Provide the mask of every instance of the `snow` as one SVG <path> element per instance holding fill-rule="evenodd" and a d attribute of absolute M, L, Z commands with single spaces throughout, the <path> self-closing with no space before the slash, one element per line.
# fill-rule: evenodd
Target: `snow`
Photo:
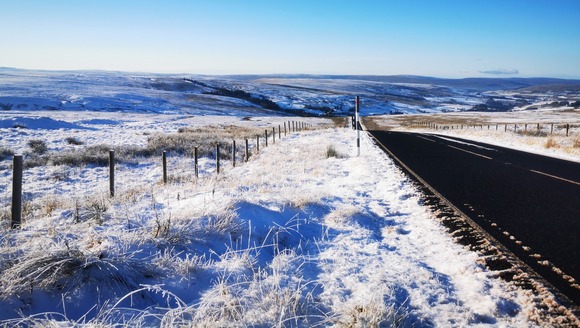
<path fill-rule="evenodd" d="M 59 120 L 56 120 L 49 117 L 38 117 L 14 118 L 0 119 L 0 128 L 14 128 L 37 129 L 57 130 L 62 129 L 87 129 L 78 125 Z"/>
<path fill-rule="evenodd" d="M 484 94 L 466 88 L 438 86 L 430 84 L 411 84 L 374 81 L 372 77 L 344 77 L 314 76 L 307 78 L 296 76 L 278 77 L 265 75 L 252 77 L 144 74 L 113 72 L 63 72 L 35 71 L 0 68 L 0 109 L 20 111 L 95 111 L 161 113 L 201 115 L 218 115 L 251 116 L 272 115 L 273 113 L 247 100 L 215 95 L 216 88 L 243 91 L 258 99 L 263 98 L 279 105 L 278 115 L 296 111 L 313 115 L 347 115 L 351 109 L 354 94 L 362 96 L 361 115 L 435 112 L 465 110 L 494 98 L 516 100 L 517 93 L 494 93 Z M 520 97 L 527 104 L 535 103 L 539 99 L 544 102 L 551 100 L 570 100 L 575 98 L 571 93 L 566 99 L 526 94 Z"/>
<path fill-rule="evenodd" d="M 34 127 L 27 128 L 0 127 L 3 147 L 27 153 L 29 139 L 42 139 L 53 153 L 95 145 L 146 145 L 148 137 L 157 133 L 173 133 L 184 127 L 222 128 L 233 125 L 270 129 L 293 119 L 311 123 L 315 129 L 286 135 L 253 154 L 246 164 L 240 158 L 236 167 L 224 159 L 222 172 L 217 176 L 212 158 L 200 159 L 200 178 L 193 177 L 191 157 L 174 155 L 168 158 L 171 182 L 163 186 L 158 159 L 143 158 L 117 164 L 117 190 L 115 198 L 108 197 L 107 168 L 95 166 L 73 167 L 48 165 L 25 169 L 24 194 L 27 214 L 21 230 L 8 230 L 11 176 L 9 160 L 0 161 L 0 196 L 4 229 L 0 235 L 1 300 L 0 317 L 4 325 L 45 325 L 58 320 L 66 325 L 193 326 L 385 326 L 391 324 L 409 327 L 454 326 L 532 326 L 550 324 L 533 293 L 500 279 L 481 264 L 479 255 L 456 243 L 423 202 L 419 190 L 364 133 L 361 156 L 356 156 L 356 142 L 353 130 L 329 125 L 329 120 L 315 118 L 202 116 L 149 113 L 74 112 L 11 112 L 0 115 L 0 123 L 18 119 Z M 63 139 L 69 136 L 82 140 L 84 145 L 68 145 Z M 337 156 L 327 157 L 331 148 Z"/>
<path fill-rule="evenodd" d="M 331 78 L 243 78 L 90 72 L 55 72 L 0 69 L 0 280 L 0 326 L 49 326 L 334 326 L 351 327 L 384 326 L 422 327 L 473 326 L 524 327 L 579 323 L 567 311 L 553 311 L 559 306 L 549 291 L 538 294 L 505 281 L 484 266 L 482 256 L 457 243 L 424 202 L 422 193 L 364 133 L 361 156 L 357 156 L 355 133 L 324 118 L 297 118 L 266 110 L 244 100 L 207 94 L 214 87 L 237 89 L 274 101 L 285 109 L 335 108 L 342 114 L 352 108 L 353 94 L 362 94 L 362 114 L 438 112 L 465 109 L 484 101 L 481 94 L 424 84 L 402 84 Z M 498 114 L 394 115 L 378 118 L 382 125 L 410 131 L 456 136 L 576 160 L 580 158 L 574 139 L 577 135 L 578 112 L 569 109 Z M 203 129 L 197 141 L 200 145 L 216 136 L 229 145 L 234 137 L 238 144 L 237 166 L 223 157 L 219 176 L 213 154 L 199 158 L 199 178 L 195 178 L 192 155 L 168 152 L 169 184 L 162 184 L 161 156 L 127 155 L 116 164 L 115 198 L 109 196 L 108 167 L 95 163 L 83 165 L 54 164 L 67 156 L 80 158 L 111 149 L 143 149 L 167 135 L 178 135 L 181 129 Z M 545 148 L 545 140 L 530 136 L 471 130 L 429 130 L 400 123 L 409 120 L 476 121 L 482 123 L 568 122 L 575 124 L 571 138 L 563 138 L 561 126 L 552 137 L 558 147 Z M 11 154 L 24 154 L 23 228 L 9 230 L 12 176 Z M 306 122 L 314 127 L 299 133 L 284 133 L 265 148 L 263 133 L 293 121 Z M 252 155 L 246 164 L 242 155 L 244 139 L 224 133 L 240 127 L 254 131 L 248 142 Z M 30 142 L 46 144 L 46 154 L 37 154 Z M 261 136 L 259 153 L 254 142 L 257 134 Z"/>

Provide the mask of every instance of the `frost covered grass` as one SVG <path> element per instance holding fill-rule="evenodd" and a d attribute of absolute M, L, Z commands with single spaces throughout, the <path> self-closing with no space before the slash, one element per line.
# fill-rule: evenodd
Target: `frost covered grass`
<path fill-rule="evenodd" d="M 474 326 L 488 324 L 500 326 L 533 326 L 553 323 L 539 304 L 538 295 L 501 280 L 479 263 L 478 255 L 455 243 L 431 212 L 421 205 L 421 195 L 403 173 L 363 134 L 361 157 L 357 158 L 353 131 L 334 127 L 290 134 L 251 156 L 248 162 L 235 166 L 225 159 L 222 173 L 216 174 L 212 159 L 201 159 L 199 178 L 195 178 L 190 157 L 178 152 L 168 160 L 174 178 L 167 184 L 161 184 L 159 162 L 145 160 L 118 165 L 118 191 L 113 199 L 108 196 L 105 168 L 91 165 L 46 165 L 28 169 L 25 174 L 26 217 L 21 230 L 2 229 L 0 237 L 0 324 L 6 326 L 73 326 L 102 327 L 123 326 L 276 327 L 315 326 L 360 327 Z M 99 127 L 76 136 L 84 145 L 69 144 L 49 131 L 7 131 L 11 150 L 26 146 L 26 138 L 43 136 L 50 151 L 103 144 Z M 145 134 L 138 128 L 130 136 L 131 123 L 120 123 L 117 127 L 106 126 L 107 133 L 141 147 L 148 145 L 148 138 L 168 128 L 162 124 Z M 246 134 L 246 128 L 263 130 L 280 124 L 274 118 L 235 121 Z M 167 135 L 202 134 L 211 141 L 210 132 L 175 124 Z M 3 212 L 7 213 L 9 188 L 1 189 Z M 4 168 L 0 177 L 6 186 L 11 176 Z M 205 121 L 214 127 L 223 117 Z M 9 216 L 2 215 L 5 226 Z M 320 127 L 329 122 L 318 120 Z"/>

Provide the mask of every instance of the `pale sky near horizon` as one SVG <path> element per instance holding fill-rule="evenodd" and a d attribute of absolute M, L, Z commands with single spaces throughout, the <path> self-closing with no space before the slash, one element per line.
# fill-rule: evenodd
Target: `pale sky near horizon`
<path fill-rule="evenodd" d="M 145 0 L 0 0 L 0 67 L 59 70 L 91 69 L 167 73 L 234 74 L 360 74 L 383 75 L 407 74 L 443 77 L 499 76 L 580 78 L 580 0 L 405 0 L 392 1 L 302 0 L 286 1 L 264 0 L 161 1 Z"/>

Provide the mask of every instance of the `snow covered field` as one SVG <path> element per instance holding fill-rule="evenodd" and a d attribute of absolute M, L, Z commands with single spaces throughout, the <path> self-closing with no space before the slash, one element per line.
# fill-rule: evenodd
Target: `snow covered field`
<path fill-rule="evenodd" d="M 170 184 L 162 185 L 160 159 L 136 157 L 117 165 L 117 192 L 114 198 L 108 197 L 108 168 L 101 166 L 40 165 L 24 170 L 25 219 L 21 230 L 8 230 L 12 174 L 9 154 L 0 163 L 0 191 L 2 226 L 0 237 L 0 317 L 2 325 L 83 326 L 225 326 L 337 326 L 341 327 L 394 326 L 412 327 L 453 326 L 527 326 L 567 324 L 579 324 L 546 293 L 538 295 L 502 280 L 483 266 L 480 256 L 457 244 L 422 201 L 420 192 L 379 148 L 363 134 L 361 157 L 357 157 L 353 131 L 324 119 L 273 117 L 186 116 L 177 114 L 57 111 L 9 112 L 0 113 L 1 148 L 17 153 L 32 153 L 30 140 L 44 140 L 47 154 L 76 151 L 96 145 L 144 147 L 152 135 L 177 133 L 180 128 L 203 127 L 212 130 L 234 125 L 254 128 L 262 132 L 290 120 L 302 120 L 319 128 L 284 136 L 255 152 L 247 163 L 222 162 L 222 173 L 216 175 L 214 160 L 206 157 L 200 161 L 200 178 L 195 179 L 191 157 L 169 153 Z"/>
<path fill-rule="evenodd" d="M 361 96 L 361 115 L 457 112 L 480 108 L 480 110 L 505 112 L 512 109 L 527 111 L 531 108 L 577 108 L 580 97 L 580 81 L 551 79 L 442 79 L 414 76 L 357 76 L 285 75 L 210 76 L 186 74 L 171 75 L 163 74 L 95 71 L 47 71 L 25 70 L 0 67 L 0 110 L 9 111 L 35 110 L 54 111 L 93 111 L 155 113 L 196 115 L 266 116 L 292 114 L 317 116 L 326 115 L 343 116 L 354 110 L 353 100 L 355 95 Z"/>

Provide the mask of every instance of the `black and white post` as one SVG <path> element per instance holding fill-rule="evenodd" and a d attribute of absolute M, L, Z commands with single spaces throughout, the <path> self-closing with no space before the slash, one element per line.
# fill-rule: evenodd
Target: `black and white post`
<path fill-rule="evenodd" d="M 357 156 L 360 156 L 360 123 L 359 104 L 359 96 L 356 96 L 355 99 L 355 122 L 357 134 Z"/>

